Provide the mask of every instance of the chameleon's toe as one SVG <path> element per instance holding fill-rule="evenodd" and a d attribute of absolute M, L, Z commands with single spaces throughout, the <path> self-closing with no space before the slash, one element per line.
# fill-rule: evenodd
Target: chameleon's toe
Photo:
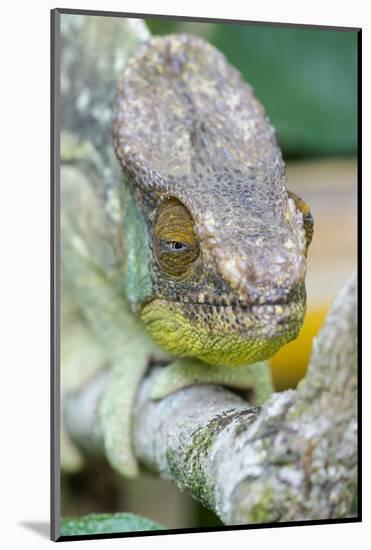
<path fill-rule="evenodd" d="M 194 359 L 179 359 L 173 363 L 159 370 L 154 377 L 151 389 L 151 398 L 155 400 L 160 399 L 183 388 L 198 384 L 214 383 L 241 390 L 251 391 L 249 398 L 253 404 L 258 405 L 262 404 L 271 394 L 273 390 L 271 375 L 267 364 L 263 362 L 253 364 L 240 367 L 211 366 Z"/>

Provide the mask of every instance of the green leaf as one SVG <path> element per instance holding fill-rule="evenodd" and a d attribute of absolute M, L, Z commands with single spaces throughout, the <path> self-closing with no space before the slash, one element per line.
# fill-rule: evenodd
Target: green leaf
<path fill-rule="evenodd" d="M 92 514 L 84 516 L 71 518 L 62 518 L 61 525 L 61 532 L 62 536 L 115 533 L 141 531 L 156 530 L 166 529 L 165 527 L 147 518 L 129 513 L 116 513 L 114 514 Z"/>

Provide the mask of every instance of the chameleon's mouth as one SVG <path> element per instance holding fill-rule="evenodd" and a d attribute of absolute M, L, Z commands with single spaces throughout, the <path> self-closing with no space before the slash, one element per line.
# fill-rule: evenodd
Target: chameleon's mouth
<path fill-rule="evenodd" d="M 217 314 L 222 311 L 226 311 L 243 312 L 247 314 L 265 315 L 269 314 L 279 316 L 286 314 L 289 315 L 292 311 L 296 312 L 305 302 L 305 290 L 304 285 L 300 285 L 289 292 L 284 292 L 273 289 L 268 293 L 265 294 L 261 293 L 258 300 L 254 301 L 248 301 L 240 299 L 233 294 L 224 293 L 215 296 L 204 293 L 194 293 L 180 294 L 174 293 L 171 298 L 165 297 L 152 297 L 148 303 L 158 300 L 163 300 L 170 304 L 177 304 L 183 308 L 199 308 L 210 309 Z"/>
<path fill-rule="evenodd" d="M 215 302 L 211 303 L 199 302 L 176 302 L 184 311 L 186 315 L 189 311 L 191 320 L 197 318 L 197 309 L 198 311 L 198 316 L 206 320 L 210 321 L 210 317 L 220 318 L 224 325 L 223 330 L 227 332 L 254 334 L 269 338 L 271 336 L 276 336 L 281 333 L 293 324 L 297 323 L 305 313 L 305 302 L 300 300 L 288 303 L 275 303 L 249 304 L 238 302 L 228 305 Z"/>
<path fill-rule="evenodd" d="M 224 329 L 228 329 L 227 325 L 232 324 L 236 321 L 236 326 L 232 326 L 234 332 L 244 332 L 243 328 L 244 324 L 243 320 L 251 319 L 252 323 L 249 323 L 248 329 L 253 322 L 257 329 L 260 324 L 259 320 L 268 321 L 273 325 L 283 326 L 299 320 L 305 311 L 305 293 L 300 291 L 284 300 L 277 301 L 260 299 L 259 302 L 250 303 L 240 300 L 233 296 L 224 295 L 211 299 L 203 298 L 200 300 L 198 295 L 191 295 L 167 299 L 166 302 L 170 308 L 175 307 L 180 308 L 192 320 L 196 320 L 197 317 L 207 315 L 208 320 L 220 318 L 224 318 L 225 324 Z M 165 300 L 161 297 L 153 300 L 153 302 Z"/>
<path fill-rule="evenodd" d="M 300 302 L 293 302 L 289 304 L 285 302 L 280 302 L 276 303 L 272 302 L 254 303 L 254 304 L 236 301 L 231 302 L 227 304 L 224 302 L 208 302 L 186 301 L 168 301 L 171 303 L 175 303 L 183 305 L 186 304 L 196 307 L 215 308 L 217 311 L 230 309 L 234 311 L 238 311 L 242 312 L 260 314 L 266 313 L 280 315 L 285 312 L 288 312 L 295 307 L 295 304 Z"/>
<path fill-rule="evenodd" d="M 170 301 L 163 299 L 155 299 L 144 306 L 141 312 L 141 318 L 147 330 L 158 343 L 167 350 L 180 356 L 194 356 L 211 364 L 240 365 L 266 359 L 272 355 L 283 345 L 297 337 L 305 314 L 305 299 L 299 298 L 289 303 L 244 304 L 237 301 L 233 304 L 225 305 L 220 301 L 216 302 Z"/>

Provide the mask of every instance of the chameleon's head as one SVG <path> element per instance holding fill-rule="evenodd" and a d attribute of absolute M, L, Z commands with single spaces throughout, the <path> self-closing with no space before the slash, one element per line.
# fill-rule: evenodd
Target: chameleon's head
<path fill-rule="evenodd" d="M 183 35 L 154 39 L 129 62 L 122 79 L 114 118 L 115 149 L 128 177 L 127 203 L 133 206 L 127 211 L 128 257 L 126 290 L 130 302 L 136 307 L 148 331 L 161 346 L 178 355 L 195 356 L 209 363 L 236 365 L 249 363 L 269 357 L 280 347 L 297 336 L 305 314 L 305 285 L 306 256 L 312 233 L 312 219 L 307 205 L 296 196 L 287 192 L 282 158 L 271 127 L 262 108 L 247 85 L 219 52 L 200 39 Z"/>

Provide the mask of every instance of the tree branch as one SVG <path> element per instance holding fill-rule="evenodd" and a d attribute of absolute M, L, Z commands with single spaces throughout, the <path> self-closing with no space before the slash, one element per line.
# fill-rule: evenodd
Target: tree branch
<path fill-rule="evenodd" d="M 150 400 L 150 391 L 156 372 L 152 372 L 143 382 L 137 399 L 134 426 L 134 439 L 136 453 L 141 462 L 165 478 L 174 481 L 180 489 L 189 492 L 218 515 L 225 524 L 238 524 L 351 517 L 357 481 L 357 437 L 356 402 L 357 348 L 356 281 L 355 276 L 338 297 L 319 336 L 315 339 L 312 356 L 307 374 L 297 389 L 274 394 L 261 408 L 250 407 L 242 398 L 221 387 L 210 385 L 197 386 L 181 390 L 159 401 Z M 97 406 L 109 375 L 107 371 L 94 379 L 84 390 L 67 397 L 65 409 L 67 426 L 72 437 L 87 452 L 103 448 L 98 422 Z"/>

